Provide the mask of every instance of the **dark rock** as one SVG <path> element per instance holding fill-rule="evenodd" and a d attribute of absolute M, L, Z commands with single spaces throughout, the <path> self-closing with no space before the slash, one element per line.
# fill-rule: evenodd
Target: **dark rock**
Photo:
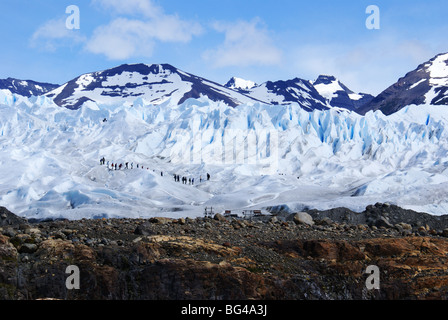
<path fill-rule="evenodd" d="M 5 228 L 7 229 L 3 230 L 2 234 L 11 238 L 15 236 L 18 233 L 12 228 Z"/>
<path fill-rule="evenodd" d="M 442 236 L 447 237 L 448 237 L 448 228 L 444 229 L 442 232 Z"/>
<path fill-rule="evenodd" d="M 25 243 L 22 245 L 21 246 L 19 250 L 19 253 L 26 253 L 31 254 L 37 251 L 37 247 L 38 248 L 36 244 L 29 243 Z"/>
<path fill-rule="evenodd" d="M 152 231 L 152 227 L 150 223 L 144 223 L 139 225 L 138 225 L 134 231 L 134 234 L 137 235 L 150 236 L 156 234 L 156 233 Z"/>
<path fill-rule="evenodd" d="M 416 220 L 419 214 L 391 205 L 378 204 L 359 214 L 343 208 L 319 212 L 310 210 L 309 214 L 318 225 L 312 228 L 294 223 L 292 215 L 279 218 L 277 223 L 262 221 L 243 219 L 229 219 L 229 223 L 220 223 L 212 219 L 189 219 L 185 225 L 178 222 L 163 224 L 140 219 L 64 221 L 42 222 L 32 226 L 40 230 L 26 234 L 18 232 L 20 226 L 3 228 L 0 238 L 0 299 L 24 299 L 54 298 L 68 300 L 138 300 L 161 299 L 175 300 L 196 299 L 286 300 L 309 299 L 331 300 L 412 299 L 448 299 L 448 273 L 446 267 L 448 252 L 448 239 L 440 236 L 447 227 L 444 218 L 421 216 L 420 226 Z M 81 290 L 66 291 L 64 284 L 67 277 L 64 271 L 69 263 L 81 269 Z M 377 265 L 381 271 L 381 290 L 368 291 L 365 287 L 366 276 L 362 272 L 370 265 Z M 72 239 L 55 239 L 54 235 L 59 232 L 77 237 Z M 393 224 L 393 228 L 375 227 L 385 221 Z M 8 229 L 16 232 L 13 237 L 7 237 Z M 364 223 L 369 219 L 373 224 L 371 229 Z M 411 232 L 404 238 L 400 232 Z M 443 233 L 448 237 L 448 230 Z"/>
<path fill-rule="evenodd" d="M 7 226 L 19 225 L 22 224 L 27 223 L 27 220 L 16 215 L 5 208 L 4 207 L 0 207 L 0 227 Z"/>

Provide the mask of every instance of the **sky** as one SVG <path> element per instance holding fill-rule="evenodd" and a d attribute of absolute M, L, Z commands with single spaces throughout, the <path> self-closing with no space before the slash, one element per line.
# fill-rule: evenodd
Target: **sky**
<path fill-rule="evenodd" d="M 268 81 L 286 80 L 296 78 L 315 80 L 320 74 L 333 75 L 355 92 L 378 94 L 420 64 L 440 53 L 448 52 L 448 0 L 415 1 L 385 0 L 354 0 L 350 1 L 324 0 L 303 1 L 293 0 L 125 0 L 1 0 L 0 5 L 0 32 L 2 41 L 0 53 L 0 78 L 14 77 L 19 79 L 62 84 L 84 73 L 103 70 L 127 63 L 168 63 L 182 70 L 222 84 L 234 76 L 261 83 Z M 378 11 L 366 10 L 371 5 L 375 5 Z M 368 23 L 375 23 L 376 28 L 367 28 Z M 75 6 L 79 11 L 66 10 Z"/>

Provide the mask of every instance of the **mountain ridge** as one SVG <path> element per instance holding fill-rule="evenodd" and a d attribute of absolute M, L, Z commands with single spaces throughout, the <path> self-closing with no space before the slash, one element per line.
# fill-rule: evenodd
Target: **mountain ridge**
<path fill-rule="evenodd" d="M 181 104 L 189 98 L 198 98 L 202 95 L 206 95 L 213 101 L 222 101 L 233 107 L 243 103 L 256 102 L 255 100 L 210 80 L 182 71 L 169 64 L 125 64 L 109 69 L 85 74 L 71 80 L 62 86 L 45 95 L 53 99 L 57 105 L 77 110 L 85 101 L 93 101 L 101 103 L 115 103 L 126 102 L 131 103 L 140 96 L 154 104 L 161 104 L 169 98 L 173 98 L 176 104 Z"/>
<path fill-rule="evenodd" d="M 255 82 L 233 77 L 224 85 L 181 70 L 169 64 L 154 64 L 150 65 L 141 63 L 139 64 L 124 64 L 110 69 L 84 74 L 71 80 L 60 87 L 46 94 L 47 97 L 53 98 L 57 105 L 71 109 L 78 109 L 85 103 L 89 101 L 101 103 L 131 103 L 139 97 L 143 98 L 153 104 L 158 105 L 170 99 L 177 105 L 181 104 L 190 98 L 198 99 L 202 96 L 206 96 L 215 102 L 221 101 L 233 108 L 243 104 L 251 104 L 260 103 L 272 105 L 284 105 L 292 103 L 297 103 L 307 111 L 328 109 L 332 107 L 324 97 L 318 92 L 310 81 L 301 79 L 297 77 L 289 80 L 268 81 L 258 85 Z"/>
<path fill-rule="evenodd" d="M 59 87 L 59 84 L 55 84 L 33 81 L 35 80 L 22 80 L 9 77 L 6 79 L 0 79 L 0 89 L 9 90 L 12 94 L 16 94 L 27 97 L 38 96 L 46 93 Z"/>
<path fill-rule="evenodd" d="M 437 55 L 428 61 L 421 64 L 415 69 L 409 72 L 404 76 L 398 79 L 398 81 L 386 89 L 377 96 L 369 103 L 360 108 L 359 113 L 364 114 L 370 111 L 380 110 L 387 115 L 393 114 L 406 106 L 413 104 L 418 105 L 424 104 L 443 105 L 448 105 L 448 53 L 443 53 Z"/>
<path fill-rule="evenodd" d="M 220 101 L 232 107 L 236 107 L 243 104 L 251 104 L 285 105 L 296 103 L 308 111 L 336 108 L 346 109 L 364 115 L 368 112 L 379 110 L 386 115 L 390 115 L 409 105 L 416 104 L 448 105 L 448 53 L 441 53 L 409 72 L 392 85 L 376 96 L 364 93 L 355 93 L 333 75 L 320 75 L 315 81 L 305 80 L 298 77 L 289 80 L 267 81 L 260 84 L 233 76 L 225 85 L 181 70 L 167 63 L 159 64 L 124 64 L 108 69 L 83 74 L 61 85 L 9 78 L 0 80 L 0 88 L 25 97 L 44 95 L 53 99 L 58 106 L 75 110 L 80 108 L 84 103 L 93 102 L 101 104 L 117 104 L 124 103 L 131 104 L 139 97 L 154 105 L 159 105 L 169 100 L 178 105 L 190 98 L 197 99 L 204 95 L 214 102 Z"/>

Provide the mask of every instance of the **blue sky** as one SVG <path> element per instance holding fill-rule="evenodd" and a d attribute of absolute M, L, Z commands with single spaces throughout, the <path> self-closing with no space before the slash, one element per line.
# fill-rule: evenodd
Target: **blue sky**
<path fill-rule="evenodd" d="M 270 80 L 285 80 L 297 77 L 313 81 L 320 73 L 334 75 L 354 91 L 377 94 L 423 62 L 442 52 L 448 52 L 448 2 L 444 0 L 416 1 L 397 1 L 355 0 L 351 1 L 321 0 L 306 1 L 288 0 L 228 0 L 224 1 L 210 0 L 68 0 L 5 0 L 0 2 L 0 25 L 2 44 L 0 52 L 0 78 L 10 77 L 62 84 L 81 74 L 105 69 L 125 63 L 169 63 L 185 71 L 222 83 L 235 76 L 261 83 Z M 65 11 L 68 5 L 77 5 L 80 11 L 80 30 L 68 30 L 64 23 L 69 16 Z M 380 30 L 366 29 L 366 7 L 376 5 L 380 10 Z"/>

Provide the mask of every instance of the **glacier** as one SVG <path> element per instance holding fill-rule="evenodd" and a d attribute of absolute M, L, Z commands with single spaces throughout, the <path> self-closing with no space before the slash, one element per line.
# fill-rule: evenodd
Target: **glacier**
<path fill-rule="evenodd" d="M 27 98 L 2 90 L 0 94 L 0 167 L 0 204 L 19 215 L 31 219 L 65 218 L 70 219 L 114 217 L 144 218 L 157 216 L 178 217 L 203 216 L 206 207 L 218 212 L 229 210 L 238 213 L 248 209 L 282 208 L 293 212 L 307 208 L 323 210 L 342 206 L 361 213 L 367 205 L 379 202 L 393 203 L 408 209 L 439 215 L 448 213 L 448 135 L 447 131 L 448 115 L 444 106 L 410 105 L 387 117 L 379 111 L 362 115 L 342 109 L 306 111 L 296 104 L 276 106 L 257 103 L 233 108 L 205 97 L 190 99 L 179 105 L 168 100 L 156 106 L 141 98 L 121 104 L 103 105 L 88 101 L 79 110 L 70 110 L 56 105 L 50 98 L 43 96 Z M 132 162 L 133 169 L 111 170 L 110 164 Z M 173 174 L 195 179 L 194 185 L 175 182 Z M 109 166 L 99 164 L 102 156 L 109 162 Z M 210 182 L 205 179 L 208 172 L 211 176 Z"/>

